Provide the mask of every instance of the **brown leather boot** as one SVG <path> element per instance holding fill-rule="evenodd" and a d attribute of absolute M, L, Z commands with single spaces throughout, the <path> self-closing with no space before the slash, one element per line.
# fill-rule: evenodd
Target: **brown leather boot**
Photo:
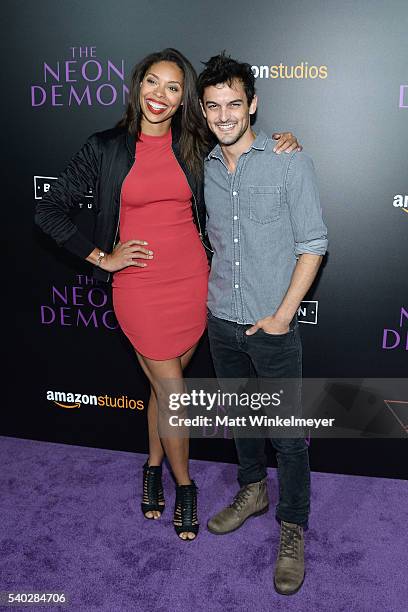
<path fill-rule="evenodd" d="M 297 524 L 281 521 L 281 527 L 279 551 L 275 568 L 274 579 L 275 590 L 280 594 L 285 595 L 290 595 L 296 593 L 303 584 L 305 572 L 304 559 L 304 541 L 303 528 Z"/>
<path fill-rule="evenodd" d="M 244 523 L 246 519 L 252 516 L 258 516 L 267 512 L 269 508 L 269 502 L 266 481 L 265 477 L 263 480 L 243 486 L 234 498 L 233 502 L 210 519 L 207 524 L 208 530 L 215 535 L 223 535 L 234 531 L 240 527 Z"/>

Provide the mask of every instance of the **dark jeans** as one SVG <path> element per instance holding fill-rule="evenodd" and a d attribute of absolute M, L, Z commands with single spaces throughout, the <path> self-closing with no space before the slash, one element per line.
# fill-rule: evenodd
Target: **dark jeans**
<path fill-rule="evenodd" d="M 267 334 L 261 329 L 249 337 L 244 333 L 251 325 L 243 325 L 215 317 L 209 311 L 208 316 L 208 332 L 212 357 L 216 373 L 218 378 L 248 378 L 256 376 L 262 378 L 301 378 L 302 368 L 302 349 L 297 321 L 292 321 L 288 334 L 278 335 Z M 295 438 L 271 438 L 271 442 L 276 451 L 279 487 L 279 500 L 276 510 L 276 520 L 295 523 L 307 528 L 310 509 L 310 472 L 308 450 L 304 437 Z M 241 438 L 236 436 L 235 441 L 239 462 L 238 479 L 240 486 L 262 480 L 266 475 L 265 438 Z"/>

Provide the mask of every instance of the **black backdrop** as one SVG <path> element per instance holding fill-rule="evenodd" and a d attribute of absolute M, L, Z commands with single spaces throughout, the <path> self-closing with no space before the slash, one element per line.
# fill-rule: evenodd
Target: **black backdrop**
<path fill-rule="evenodd" d="M 133 407 L 115 408 L 103 405 L 86 404 L 86 396 L 78 408 L 63 408 L 47 397 L 48 390 L 116 398 L 147 402 L 148 387 L 126 338 L 115 328 L 108 285 L 90 285 L 86 265 L 57 248 L 32 225 L 35 201 L 90 133 L 112 126 L 123 113 L 124 80 L 127 84 L 133 64 L 146 53 L 172 45 L 182 50 L 200 71 L 200 62 L 223 49 L 254 66 L 260 100 L 257 125 L 268 131 L 292 130 L 315 161 L 330 242 L 326 264 L 310 296 L 302 328 L 305 376 L 321 377 L 406 377 L 408 318 L 401 316 L 408 308 L 406 275 L 408 214 L 407 153 L 408 84 L 407 43 L 408 7 L 405 1 L 263 0 L 209 0 L 205 2 L 108 0 L 7 2 L 2 5 L 5 26 L 2 71 L 4 202 L 7 250 L 2 269 L 6 275 L 3 355 L 7 372 L 8 399 L 2 404 L 2 432 L 7 435 L 116 449 L 146 451 L 146 412 Z M 407 450 L 406 439 L 392 440 L 311 440 L 312 470 L 406 478 Z M 192 440 L 192 457 L 235 461 L 231 440 Z M 214 375 L 205 337 L 187 374 L 196 378 Z M 87 193 L 76 218 L 85 231 L 92 231 L 92 198 Z"/>

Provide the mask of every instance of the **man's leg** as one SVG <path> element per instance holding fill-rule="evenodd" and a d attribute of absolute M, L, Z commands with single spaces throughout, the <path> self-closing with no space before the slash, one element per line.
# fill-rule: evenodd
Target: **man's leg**
<path fill-rule="evenodd" d="M 260 330 L 253 335 L 248 337 L 248 352 L 255 367 L 259 379 L 281 379 L 284 387 L 287 378 L 286 386 L 292 397 L 291 410 L 295 416 L 300 415 L 300 390 L 302 371 L 302 351 L 298 323 L 292 323 L 289 333 L 281 335 L 271 335 Z M 308 456 L 308 448 L 303 437 L 272 437 L 271 441 L 277 453 L 278 472 L 280 496 L 276 514 L 277 519 L 299 524 L 303 527 L 307 527 L 310 504 L 310 472 Z M 279 407 L 276 411 L 279 416 Z"/>
<path fill-rule="evenodd" d="M 274 580 L 276 590 L 282 594 L 293 594 L 301 587 L 304 577 L 304 551 L 303 528 L 307 528 L 310 509 L 310 471 L 307 445 L 303 436 L 299 435 L 295 437 L 270 437 L 277 454 L 279 490 L 279 500 L 276 511 L 276 518 L 281 524 L 281 540 Z M 302 367 L 302 351 L 299 331 L 297 323 L 293 322 L 288 333 L 283 335 L 270 335 L 261 330 L 249 337 L 248 352 L 253 362 L 259 378 L 282 379 L 282 384 L 291 395 L 290 410 L 294 416 L 300 416 L 301 409 L 300 398 Z"/>
<path fill-rule="evenodd" d="M 242 346 L 242 336 L 244 326 L 215 317 L 209 313 L 208 320 L 208 331 L 211 353 L 217 378 L 222 379 L 234 379 L 238 378 L 247 379 L 254 375 L 251 369 L 251 361 Z M 250 439 L 234 437 L 239 461 L 238 478 L 240 486 L 259 481 L 266 477 L 266 466 L 265 443 L 264 438 Z"/>
<path fill-rule="evenodd" d="M 241 488 L 231 505 L 219 513 L 208 522 L 208 529 L 215 534 L 224 534 L 236 530 L 250 516 L 262 514 L 268 510 L 269 504 L 266 485 L 266 467 L 265 438 L 246 439 L 234 435 L 239 464 L 238 479 Z M 243 347 L 247 341 L 244 337 L 246 326 L 214 317 L 209 312 L 208 321 L 208 333 L 211 352 L 216 373 L 219 379 L 238 378 L 247 379 L 253 376 L 253 368 L 249 357 Z M 234 384 L 232 389 L 222 389 L 233 391 L 237 389 Z M 238 427 L 234 434 L 239 431 Z"/>

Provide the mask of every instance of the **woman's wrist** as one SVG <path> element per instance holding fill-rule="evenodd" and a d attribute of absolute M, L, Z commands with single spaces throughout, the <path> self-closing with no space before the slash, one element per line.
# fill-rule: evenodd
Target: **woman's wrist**
<path fill-rule="evenodd" d="M 91 263 L 97 267 L 102 267 L 100 268 L 105 269 L 106 260 L 108 256 L 108 254 L 104 251 L 102 249 L 94 248 L 94 249 L 89 255 L 86 259 L 87 261 Z"/>
<path fill-rule="evenodd" d="M 103 251 L 99 251 L 97 258 L 96 264 L 94 265 L 99 266 L 101 266 L 101 262 L 105 259 L 106 255 L 107 254 Z"/>
<path fill-rule="evenodd" d="M 105 252 L 104 251 L 104 256 L 102 257 L 100 262 L 99 265 L 100 268 L 106 271 L 112 271 L 110 270 L 109 269 L 109 262 L 111 255 Z"/>

